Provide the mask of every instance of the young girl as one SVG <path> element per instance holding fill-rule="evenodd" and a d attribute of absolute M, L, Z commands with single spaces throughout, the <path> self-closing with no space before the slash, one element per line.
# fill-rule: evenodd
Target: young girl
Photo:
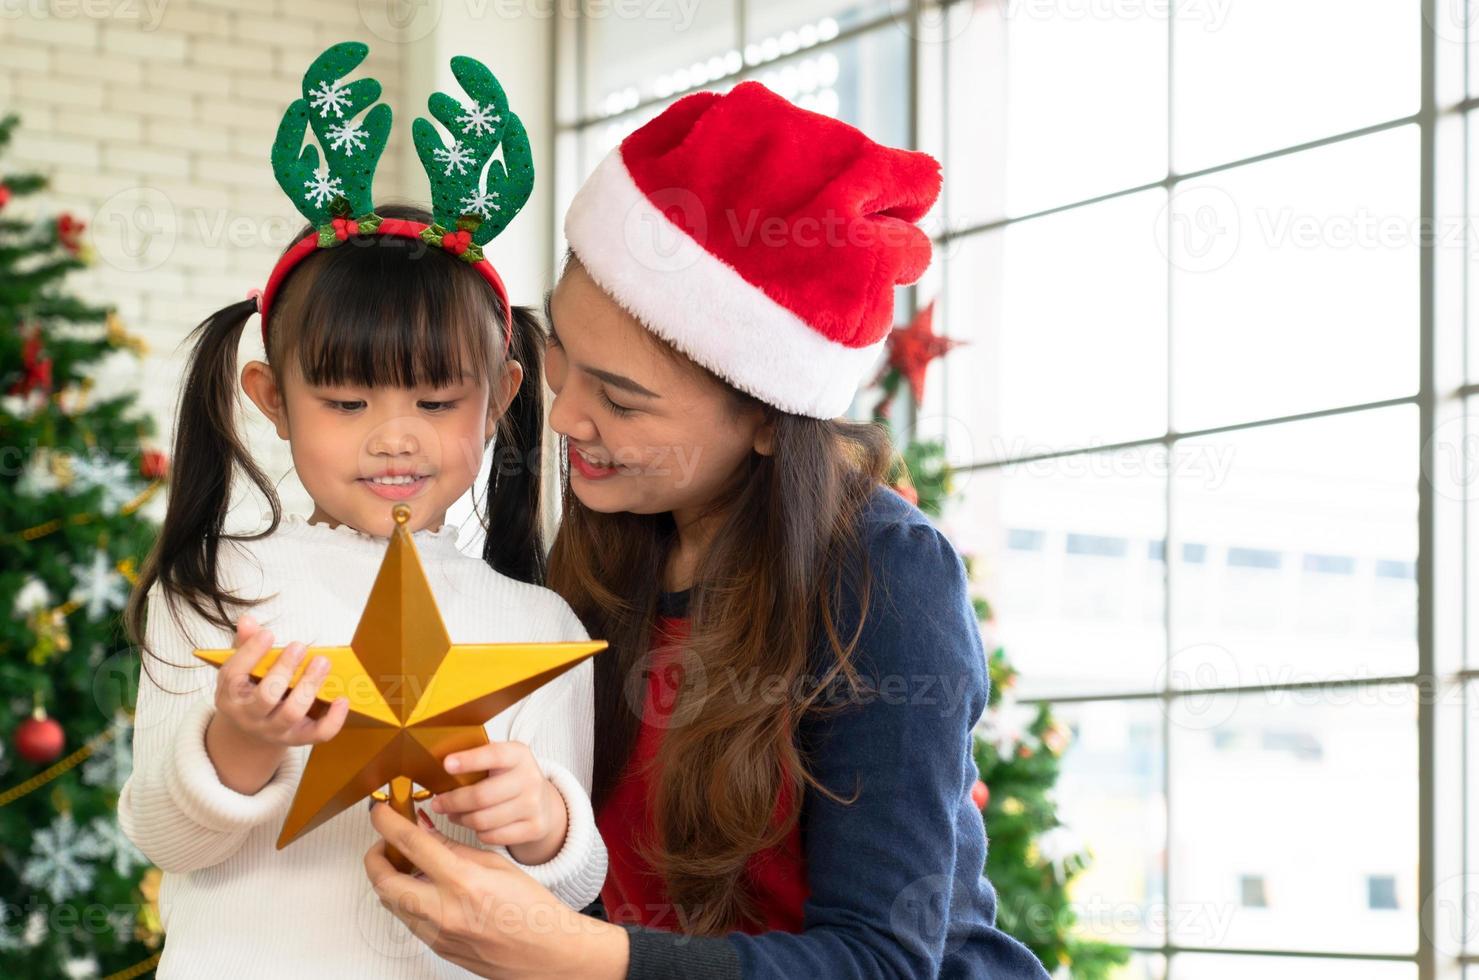
<path fill-rule="evenodd" d="M 274 845 L 311 747 L 335 736 L 348 712 L 342 697 L 326 712 L 308 712 L 328 665 L 317 657 L 294 690 L 286 685 L 306 646 L 344 644 L 351 638 L 383 555 L 394 502 L 409 502 L 417 547 L 453 642 L 556 642 L 587 638 L 567 604 L 544 588 L 538 509 L 542 333 L 528 310 L 511 308 L 453 253 L 404 236 L 371 235 L 312 253 L 275 291 L 264 360 L 246 364 L 239 385 L 290 445 L 296 470 L 315 506 L 309 517 L 283 517 L 272 486 L 248 454 L 235 423 L 237 343 L 258 304 L 249 300 L 221 308 L 198 327 L 176 427 L 174 480 L 167 515 L 130 607 L 130 625 L 146 653 L 135 716 L 134 771 L 120 794 L 120 825 L 145 855 L 164 871 L 159 907 L 167 935 L 159 977 L 301 976 L 458 977 L 472 975 L 434 955 L 380 904 L 363 872 L 363 855 L 377 838 L 365 807 L 350 808 L 280 851 Z M 430 820 L 449 837 L 498 851 L 577 910 L 598 896 L 607 862 L 588 798 L 592 767 L 592 668 L 587 660 L 486 723 L 491 745 L 450 756 L 487 778 L 437 798 Z M 486 563 L 460 554 L 445 511 L 474 484 L 485 449 L 496 436 L 499 451 L 486 488 Z M 242 475 L 268 499 L 274 515 L 267 531 L 245 537 L 224 532 L 232 485 Z M 259 684 L 247 677 L 275 637 L 292 644 Z M 219 673 L 192 658 L 193 649 L 236 647 Z M 421 208 L 379 207 L 381 219 L 431 223 Z"/>

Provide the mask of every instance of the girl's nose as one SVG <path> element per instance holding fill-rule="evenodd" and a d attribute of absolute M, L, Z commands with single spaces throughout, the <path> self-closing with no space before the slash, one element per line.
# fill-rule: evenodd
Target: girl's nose
<path fill-rule="evenodd" d="M 414 455 L 420 453 L 420 441 L 412 426 L 397 425 L 392 423 L 377 427 L 371 434 L 367 443 L 367 449 L 373 455 Z"/>

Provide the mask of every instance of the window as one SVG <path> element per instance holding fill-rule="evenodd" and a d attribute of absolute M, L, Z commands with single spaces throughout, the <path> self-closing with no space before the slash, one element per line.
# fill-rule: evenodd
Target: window
<path fill-rule="evenodd" d="M 559 201 L 565 203 L 601 153 L 685 91 L 758 76 L 790 97 L 944 161 L 945 192 L 925 224 L 938 246 L 926 279 L 900 297 L 900 317 L 933 298 L 938 328 L 969 343 L 930 369 L 928 402 L 907 425 L 943 439 L 958 470 L 948 528 L 960 548 L 982 556 L 979 585 L 998 615 L 994 631 L 1020 670 L 1020 697 L 1051 703 L 1078 735 L 1062 761 L 1061 812 L 1096 855 L 1074 896 L 1085 935 L 1133 947 L 1125 978 L 1419 980 L 1448 980 L 1479 959 L 1478 846 L 1465 869 L 1464 827 L 1479 836 L 1479 778 L 1479 615 L 1479 574 L 1479 520 L 1466 513 L 1479 494 L 1479 318 L 1470 176 L 1479 172 L 1479 128 L 1468 123 L 1479 102 L 1479 22 L 1468 3 L 1299 0 L 1151 3 L 1017 2 L 1013 0 L 716 0 L 673 27 L 590 16 L 563 24 Z M 1247 867 L 1277 871 L 1277 897 Z M 1267 906 L 1273 896 L 1276 914 L 1215 914 Z"/>

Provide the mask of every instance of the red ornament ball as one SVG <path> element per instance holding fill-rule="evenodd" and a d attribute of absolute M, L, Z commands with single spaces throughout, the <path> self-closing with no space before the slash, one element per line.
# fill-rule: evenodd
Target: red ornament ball
<path fill-rule="evenodd" d="M 11 190 L 6 184 L 0 184 L 0 209 L 3 209 L 9 201 L 11 197 Z"/>
<path fill-rule="evenodd" d="M 14 743 L 20 755 L 32 764 L 43 764 L 52 762 L 61 755 L 65 744 L 65 736 L 61 725 L 54 719 L 40 714 L 27 719 L 17 727 L 14 738 Z"/>
<path fill-rule="evenodd" d="M 163 451 L 155 449 L 148 449 L 142 453 L 139 464 L 140 475 L 146 479 L 162 479 L 168 474 L 168 457 Z"/>
<path fill-rule="evenodd" d="M 989 787 L 982 780 L 978 779 L 971 788 L 971 795 L 972 801 L 978 809 L 984 811 L 989 802 L 990 794 Z"/>

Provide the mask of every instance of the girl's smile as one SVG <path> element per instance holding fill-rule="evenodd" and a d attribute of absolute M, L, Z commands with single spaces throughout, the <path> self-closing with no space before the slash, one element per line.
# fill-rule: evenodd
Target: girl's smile
<path fill-rule="evenodd" d="M 386 500 L 403 501 L 417 497 L 428 487 L 431 477 L 427 474 L 402 474 L 388 473 L 382 475 L 360 478 L 359 482 L 372 493 Z"/>

